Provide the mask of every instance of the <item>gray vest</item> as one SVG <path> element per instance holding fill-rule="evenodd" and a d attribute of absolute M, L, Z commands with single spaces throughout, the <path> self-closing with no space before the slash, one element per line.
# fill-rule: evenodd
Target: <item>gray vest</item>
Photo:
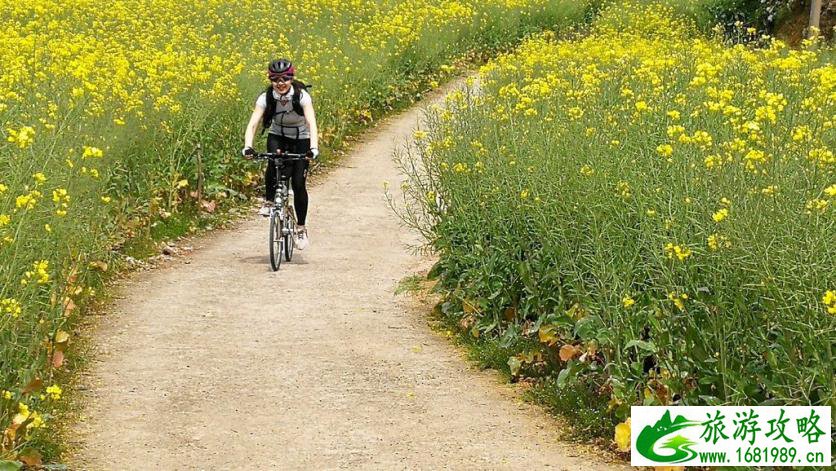
<path fill-rule="evenodd" d="M 276 113 L 272 120 L 272 124 L 268 132 L 275 135 L 287 137 L 293 139 L 310 139 L 310 134 L 305 117 L 296 113 L 293 109 L 291 94 L 293 91 L 284 96 L 280 96 L 276 100 Z"/>

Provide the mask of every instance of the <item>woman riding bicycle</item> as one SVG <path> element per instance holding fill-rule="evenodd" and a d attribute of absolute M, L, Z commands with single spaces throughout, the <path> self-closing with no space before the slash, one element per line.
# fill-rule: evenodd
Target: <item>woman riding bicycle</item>
<path fill-rule="evenodd" d="M 268 131 L 267 148 L 268 153 L 274 153 L 278 150 L 290 153 L 305 154 L 311 159 L 316 159 L 318 155 L 318 130 L 312 100 L 304 85 L 294 80 L 295 68 L 289 60 L 279 59 L 269 63 L 267 74 L 272 85 L 263 93 L 257 99 L 245 133 L 245 140 L 242 156 L 249 157 L 254 155 L 253 142 L 256 130 L 261 122 Z M 305 184 L 309 162 L 304 159 L 289 163 L 291 174 L 291 185 L 294 195 L 294 203 L 297 219 L 296 247 L 303 251 L 309 242 L 305 226 L 308 206 L 308 195 Z M 278 184 L 274 162 L 269 160 L 265 176 L 266 187 L 264 204 L 259 211 L 260 216 L 268 216 L 273 205 Z"/>

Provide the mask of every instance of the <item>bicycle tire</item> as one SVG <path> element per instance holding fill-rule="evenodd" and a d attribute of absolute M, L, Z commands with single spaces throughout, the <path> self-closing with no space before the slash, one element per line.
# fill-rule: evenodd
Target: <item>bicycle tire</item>
<path fill-rule="evenodd" d="M 270 218 L 270 232 L 269 237 L 270 265 L 273 271 L 278 271 L 281 265 L 282 251 L 282 228 L 283 224 L 280 217 L 281 211 L 273 211 Z"/>
<path fill-rule="evenodd" d="M 293 208 L 286 207 L 285 226 L 287 230 L 287 234 L 284 237 L 284 248 L 285 260 L 289 262 L 291 261 L 294 249 L 294 238 L 296 227 L 295 215 L 293 213 Z"/>

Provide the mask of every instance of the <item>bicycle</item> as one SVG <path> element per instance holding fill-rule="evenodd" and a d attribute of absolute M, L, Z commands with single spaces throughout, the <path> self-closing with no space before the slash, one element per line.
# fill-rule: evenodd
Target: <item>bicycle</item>
<path fill-rule="evenodd" d="M 290 183 L 290 174 L 286 175 L 283 171 L 287 163 L 302 160 L 310 160 L 305 154 L 296 154 L 284 152 L 277 153 L 257 153 L 252 156 L 253 160 L 271 160 L 275 163 L 278 185 L 275 198 L 274 205 L 270 210 L 270 223 L 269 242 L 270 264 L 273 271 L 279 271 L 283 255 L 286 261 L 291 262 L 294 246 L 293 236 L 296 230 L 296 219 L 295 210 L 289 197 Z"/>

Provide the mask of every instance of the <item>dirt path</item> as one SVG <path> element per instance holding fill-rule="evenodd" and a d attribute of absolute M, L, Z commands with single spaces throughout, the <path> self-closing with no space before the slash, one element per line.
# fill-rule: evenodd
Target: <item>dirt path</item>
<path fill-rule="evenodd" d="M 273 274 L 267 266 L 266 221 L 255 217 L 236 230 L 218 233 L 202 241 L 193 255 L 166 268 L 138 275 L 118 289 L 120 298 L 97 333 L 98 355 L 88 377 L 90 399 L 80 424 L 72 469 L 111 470 L 244 470 L 367 468 L 382 469 L 528 469 L 603 470 L 623 467 L 604 464 L 558 441 L 555 422 L 535 408 L 512 401 L 507 386 L 499 385 L 493 374 L 473 370 L 446 340 L 430 331 L 422 312 L 392 294 L 398 280 L 414 270 L 417 262 L 403 246 L 413 236 L 399 225 L 384 203 L 382 181 L 400 181 L 391 159 L 392 151 L 406 140 L 421 116 L 417 108 L 390 120 L 374 132 L 324 182 L 311 189 L 311 247 Z"/>

